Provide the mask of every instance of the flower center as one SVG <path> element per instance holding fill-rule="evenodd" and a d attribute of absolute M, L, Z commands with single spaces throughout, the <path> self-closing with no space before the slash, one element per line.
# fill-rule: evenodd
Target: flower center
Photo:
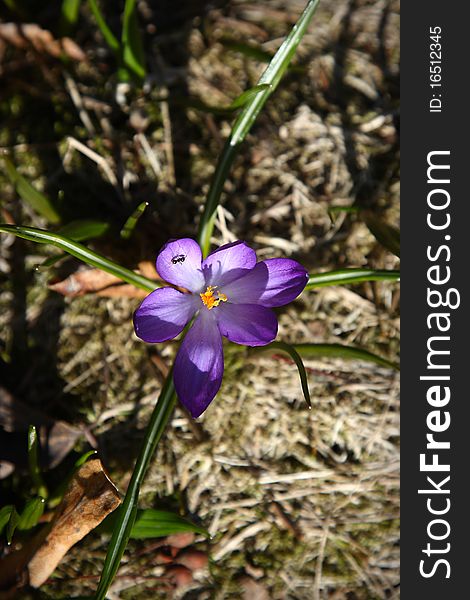
<path fill-rule="evenodd" d="M 200 294 L 201 299 L 204 304 L 209 311 L 214 307 L 216 307 L 222 302 L 227 302 L 227 296 L 221 292 L 214 292 L 217 288 L 217 286 L 208 286 L 205 292 Z"/>

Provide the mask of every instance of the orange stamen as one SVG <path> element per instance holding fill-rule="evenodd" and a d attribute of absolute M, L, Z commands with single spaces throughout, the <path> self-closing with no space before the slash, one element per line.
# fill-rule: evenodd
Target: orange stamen
<path fill-rule="evenodd" d="M 222 302 L 227 302 L 227 296 L 221 292 L 216 292 L 214 297 L 214 290 L 216 290 L 217 286 L 208 286 L 205 292 L 200 294 L 201 299 L 204 304 L 209 311 L 214 307 L 216 307 Z"/>

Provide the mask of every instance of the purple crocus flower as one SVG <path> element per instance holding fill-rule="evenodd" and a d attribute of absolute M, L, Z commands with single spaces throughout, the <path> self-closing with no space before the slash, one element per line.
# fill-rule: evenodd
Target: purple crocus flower
<path fill-rule="evenodd" d="M 257 262 L 255 251 L 240 241 L 221 246 L 203 261 L 200 246 L 192 239 L 185 238 L 168 242 L 159 253 L 156 263 L 158 274 L 171 285 L 185 288 L 190 293 L 184 293 L 172 287 L 163 287 L 155 290 L 146 297 L 133 316 L 136 335 L 147 343 L 164 342 L 177 336 L 195 315 L 195 320 L 181 344 L 174 364 L 174 383 L 178 397 L 195 419 L 203 413 L 220 388 L 224 367 L 222 335 L 235 343 L 250 346 L 266 345 L 275 339 L 278 327 L 276 315 L 271 308 L 284 305 L 295 299 L 305 287 L 308 277 L 306 270 L 293 259 L 275 258 Z"/>

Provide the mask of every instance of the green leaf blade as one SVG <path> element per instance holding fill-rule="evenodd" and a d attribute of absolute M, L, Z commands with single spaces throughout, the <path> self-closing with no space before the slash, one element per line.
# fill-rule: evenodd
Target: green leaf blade
<path fill-rule="evenodd" d="M 130 238 L 141 216 L 142 216 L 149 204 L 149 203 L 145 201 L 139 204 L 133 213 L 129 216 L 121 230 L 120 233 L 121 238 L 126 239 Z"/>
<path fill-rule="evenodd" d="M 137 5 L 136 0 L 126 0 L 124 11 L 122 38 L 122 57 L 123 63 L 139 80 L 143 80 L 146 75 L 145 55 L 141 33 L 139 26 L 137 12 Z"/>
<path fill-rule="evenodd" d="M 377 364 L 384 367 L 399 370 L 399 366 L 395 363 L 391 361 L 364 349 L 340 344 L 324 344 L 307 343 L 303 344 L 297 344 L 293 346 L 302 358 L 338 358 L 350 360 L 360 360 Z"/>
<path fill-rule="evenodd" d="M 45 506 L 45 502 L 44 498 L 40 497 L 36 497 L 28 501 L 19 518 L 17 526 L 19 530 L 26 531 L 31 529 L 37 525 L 40 519 L 43 514 Z"/>
<path fill-rule="evenodd" d="M 251 351 L 255 353 L 260 352 L 278 352 L 280 351 L 286 353 L 293 361 L 297 366 L 301 382 L 301 386 L 305 401 L 306 401 L 308 408 L 311 408 L 311 401 L 308 384 L 307 373 L 300 354 L 295 346 L 280 341 L 278 342 L 273 342 L 265 346 L 256 348 Z"/>
<path fill-rule="evenodd" d="M 99 221 L 91 219 L 80 219 L 69 222 L 58 230 L 58 233 L 75 241 L 85 241 L 91 239 L 100 237 L 109 231 L 109 223 L 103 221 Z"/>
<path fill-rule="evenodd" d="M 95 600 L 103 600 L 116 573 L 134 524 L 137 513 L 137 503 L 141 484 L 153 454 L 176 401 L 171 371 L 167 378 L 149 424 L 140 454 L 137 460 L 123 504 L 119 510 L 118 521 L 112 536 Z M 225 146 L 216 169 L 199 228 L 198 240 L 205 256 L 208 251 L 217 207 L 224 184 L 235 155 L 237 144 L 233 144 L 233 135 L 238 129 L 233 129 L 232 134 Z M 318 0 L 309 0 L 305 10 L 289 36 L 289 48 L 294 52 L 318 4 Z M 245 136 L 271 91 L 270 87 L 256 95 L 246 104 L 241 114 L 246 116 L 246 112 L 251 110 L 248 127 L 243 130 Z M 288 59 L 286 64 L 278 64 L 279 80 L 283 73 L 282 65 L 287 69 Z M 259 80 L 260 84 L 266 83 L 272 85 L 270 80 Z M 281 53 L 285 54 L 285 45 Z M 241 135 L 240 142 L 245 138 Z M 265 98 L 259 102 L 258 98 Z M 272 79 L 275 80 L 275 72 Z"/>
<path fill-rule="evenodd" d="M 207 531 L 174 513 L 170 512 L 151 509 L 147 509 L 138 512 L 136 520 L 131 531 L 131 538 L 136 539 L 143 539 L 161 537 L 178 533 L 190 532 L 199 533 L 206 536 L 210 536 Z"/>
<path fill-rule="evenodd" d="M 61 36 L 69 35 L 77 23 L 78 19 L 81 0 L 63 0 L 61 8 L 61 15 L 59 29 Z"/>
<path fill-rule="evenodd" d="M 335 285 L 355 284 L 367 281 L 388 281 L 395 282 L 400 280 L 400 271 L 396 270 L 378 270 L 362 268 L 348 268 L 346 269 L 335 270 L 323 273 L 313 274 L 309 276 L 309 280 L 304 290 L 306 291 L 317 288 Z"/>
<path fill-rule="evenodd" d="M 261 92 L 267 90 L 271 89 L 271 84 L 267 83 L 262 83 L 246 90 L 242 93 L 228 106 L 226 110 L 232 110 L 240 108 L 244 106 L 255 96 Z"/>
<path fill-rule="evenodd" d="M 233 128 L 230 140 L 231 145 L 237 145 L 244 139 L 261 109 L 269 97 L 274 91 L 282 78 L 290 63 L 304 35 L 320 0 L 310 0 L 307 5 L 302 14 L 276 53 L 261 77 L 258 83 L 263 84 L 267 83 L 271 86 L 262 93 L 255 96 L 252 101 L 239 116 Z"/>
<path fill-rule="evenodd" d="M 41 243 L 50 244 L 54 246 L 92 266 L 114 275 L 123 281 L 146 291 L 150 292 L 157 288 L 160 284 L 134 272 L 116 263 L 93 251 L 79 243 L 60 234 L 37 228 L 0 224 L 0 232 L 9 233 L 30 241 Z"/>
<path fill-rule="evenodd" d="M 109 546 L 97 591 L 95 595 L 95 600 L 104 600 L 118 568 L 132 531 L 137 515 L 137 505 L 141 485 L 156 448 L 176 403 L 176 394 L 173 382 L 172 371 L 167 377 L 154 410 L 143 441 L 139 456 L 136 462 L 132 475 L 123 503 L 117 512 L 117 519 Z"/>
<path fill-rule="evenodd" d="M 3 157 L 7 175 L 19 196 L 39 214 L 48 220 L 51 224 L 56 224 L 60 222 L 60 216 L 49 199 L 30 184 L 16 169 L 13 163 L 7 155 Z"/>
<path fill-rule="evenodd" d="M 268 63 L 272 60 L 273 56 L 272 54 L 263 50 L 257 46 L 250 44 L 226 38 L 222 38 L 220 42 L 223 46 L 229 50 L 243 54 L 243 55 L 258 61 Z"/>
<path fill-rule="evenodd" d="M 10 517 L 14 509 L 16 508 L 12 505 L 6 505 L 0 509 L 0 533 L 1 535 L 3 531 L 10 519 Z"/>
<path fill-rule="evenodd" d="M 106 42 L 110 48 L 115 54 L 119 56 L 121 49 L 120 44 L 117 38 L 116 38 L 107 24 L 96 0 L 88 0 L 89 5 L 92 12 L 94 16 L 98 26 Z"/>
<path fill-rule="evenodd" d="M 246 104 L 234 123 L 229 137 L 219 158 L 206 201 L 203 214 L 200 221 L 198 239 L 205 257 L 209 253 L 210 242 L 215 220 L 216 211 L 222 194 L 224 184 L 239 147 L 245 138 L 270 95 L 274 92 L 289 64 L 301 40 L 305 33 L 318 5 L 319 0 L 309 0 L 302 14 L 258 81 L 258 85 L 268 85 L 268 87 L 253 96 Z"/>
<path fill-rule="evenodd" d="M 48 490 L 43 480 L 39 463 L 39 441 L 37 431 L 35 425 L 30 425 L 28 429 L 28 442 L 27 446 L 28 450 L 28 459 L 31 478 L 39 496 L 46 498 L 48 497 Z"/>
<path fill-rule="evenodd" d="M 398 229 L 379 219 L 375 215 L 369 214 L 365 214 L 364 220 L 368 228 L 377 241 L 385 248 L 398 257 L 400 257 L 400 233 Z"/>
<path fill-rule="evenodd" d="M 12 541 L 14 533 L 18 525 L 20 518 L 18 513 L 14 506 L 9 516 L 9 519 L 6 526 L 6 536 L 8 545 L 10 545 Z"/>

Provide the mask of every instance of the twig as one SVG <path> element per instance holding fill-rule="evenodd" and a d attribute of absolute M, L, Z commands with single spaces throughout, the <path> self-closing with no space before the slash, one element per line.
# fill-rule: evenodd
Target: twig
<path fill-rule="evenodd" d="M 269 524 L 262 522 L 256 522 L 243 529 L 240 533 L 226 540 L 222 540 L 219 549 L 213 552 L 212 559 L 217 562 L 226 555 L 231 553 L 239 548 L 242 542 L 247 538 L 254 537 L 262 531 L 270 528 Z"/>
<path fill-rule="evenodd" d="M 227 227 L 225 215 L 226 211 L 223 207 L 219 204 L 217 208 L 217 213 L 216 224 L 218 228 L 222 235 L 222 239 L 224 244 L 236 241 L 236 236 L 230 232 Z"/>
<path fill-rule="evenodd" d="M 157 155 L 150 145 L 146 137 L 143 133 L 138 133 L 134 136 L 134 140 L 139 144 L 143 151 L 145 156 L 157 179 L 160 179 L 162 175 L 162 169 Z"/>
<path fill-rule="evenodd" d="M 76 150 L 94 162 L 103 170 L 109 181 L 117 191 L 120 196 L 121 196 L 116 176 L 109 165 L 107 160 L 96 152 L 84 144 L 73 137 L 69 136 L 67 139 L 68 146 L 66 154 L 63 159 L 64 165 L 67 161 L 67 156 L 70 149 Z"/>
<path fill-rule="evenodd" d="M 168 181 L 171 187 L 175 187 L 176 181 L 173 149 L 171 119 L 170 116 L 169 105 L 166 100 L 161 100 L 161 109 L 164 132 L 164 139 L 165 143 L 164 147 L 165 151 L 168 173 Z"/>
<path fill-rule="evenodd" d="M 77 110 L 80 119 L 85 127 L 87 131 L 90 136 L 95 136 L 96 131 L 90 118 L 85 108 L 83 101 L 81 97 L 77 86 L 75 82 L 71 76 L 65 70 L 64 72 L 65 84 L 73 103 Z"/>
<path fill-rule="evenodd" d="M 314 583 L 313 596 L 313 600 L 321 600 L 320 593 L 321 584 L 322 576 L 322 570 L 325 553 L 325 550 L 328 538 L 329 532 L 329 520 L 327 520 L 324 527 L 324 532 L 321 541 L 316 566 Z"/>

